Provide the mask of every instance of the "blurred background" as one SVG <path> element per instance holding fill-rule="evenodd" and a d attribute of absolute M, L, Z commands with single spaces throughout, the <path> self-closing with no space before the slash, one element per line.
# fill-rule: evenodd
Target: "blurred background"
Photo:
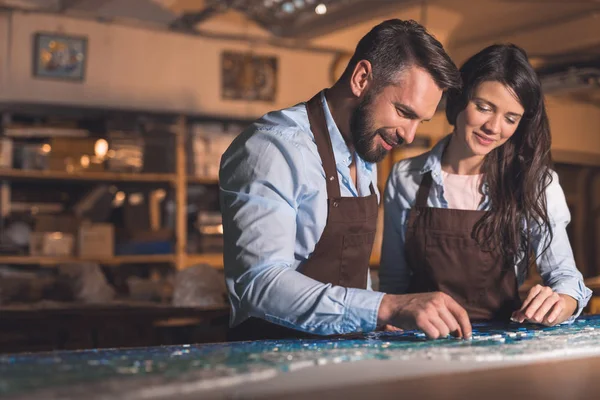
<path fill-rule="evenodd" d="M 359 39 L 373 26 L 387 18 L 415 19 L 435 35 L 457 64 L 491 43 L 512 42 L 526 49 L 542 80 L 553 134 L 552 155 L 573 217 L 568 231 L 578 267 L 592 289 L 599 285 L 600 261 L 600 0 L 433 0 L 427 1 L 373 0 L 0 0 L 0 352 L 218 341 L 224 338 L 228 311 L 222 273 L 222 227 L 218 199 L 218 168 L 221 154 L 248 123 L 267 112 L 301 102 L 334 83 L 344 69 Z M 394 152 L 378 166 L 380 191 L 394 162 L 426 151 L 451 130 L 441 106 L 434 120 L 420 127 L 415 143 Z M 381 236 L 377 237 L 371 261 L 376 286 Z M 533 271 L 524 289 L 540 280 Z M 593 300 L 588 311 L 600 311 Z"/>

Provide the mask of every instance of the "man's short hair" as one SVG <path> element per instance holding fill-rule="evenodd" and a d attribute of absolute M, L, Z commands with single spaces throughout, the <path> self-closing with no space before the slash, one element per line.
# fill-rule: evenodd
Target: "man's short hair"
<path fill-rule="evenodd" d="M 440 89 L 444 90 L 452 88 L 459 89 L 461 85 L 461 79 L 457 67 L 445 51 L 441 43 L 425 30 L 423 26 L 413 20 L 389 19 L 374 27 L 360 40 L 350 61 L 342 76 L 343 79 L 349 79 L 359 61 L 366 60 L 371 62 L 374 88 L 376 92 L 388 85 L 395 82 L 400 72 L 412 66 L 417 66 L 426 70 L 432 77 Z"/>

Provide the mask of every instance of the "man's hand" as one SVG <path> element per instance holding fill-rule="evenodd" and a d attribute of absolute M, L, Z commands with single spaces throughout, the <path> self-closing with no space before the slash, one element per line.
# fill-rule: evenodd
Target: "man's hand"
<path fill-rule="evenodd" d="M 568 295 L 556 293 L 549 287 L 543 286 L 539 284 L 531 288 L 521 308 L 512 314 L 512 319 L 520 323 L 525 321 L 542 324 L 548 326 L 552 326 L 565 321 L 574 313 L 577 307 L 577 301 Z"/>
<path fill-rule="evenodd" d="M 431 339 L 442 338 L 450 334 L 456 337 L 470 338 L 472 330 L 471 325 L 466 311 L 455 301 L 449 296 L 440 292 L 425 293 L 398 295 L 384 295 L 378 314 L 378 325 L 384 325 L 388 324 L 405 330 L 420 329 Z"/>

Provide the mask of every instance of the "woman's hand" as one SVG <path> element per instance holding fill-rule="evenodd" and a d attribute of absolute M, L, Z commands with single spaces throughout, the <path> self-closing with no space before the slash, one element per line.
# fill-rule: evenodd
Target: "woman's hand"
<path fill-rule="evenodd" d="M 565 321 L 574 313 L 577 307 L 577 301 L 570 296 L 554 292 L 550 287 L 543 286 L 539 284 L 531 288 L 521 308 L 512 314 L 512 319 L 520 323 L 525 321 L 542 324 L 548 326 L 552 326 Z"/>

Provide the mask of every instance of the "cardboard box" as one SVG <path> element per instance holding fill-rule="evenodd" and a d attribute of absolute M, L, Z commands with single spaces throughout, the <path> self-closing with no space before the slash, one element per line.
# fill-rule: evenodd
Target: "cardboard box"
<path fill-rule="evenodd" d="M 70 256 L 73 254 L 74 240 L 74 235 L 68 233 L 58 232 L 32 232 L 30 235 L 30 255 L 35 256 Z"/>
<path fill-rule="evenodd" d="M 91 156 L 95 154 L 95 146 L 96 138 L 64 138 L 54 137 L 50 139 L 51 153 L 60 157 L 65 156 L 70 156 L 78 158 L 82 155 L 87 155 Z"/>
<path fill-rule="evenodd" d="M 83 155 L 79 157 L 63 156 L 58 156 L 54 154 L 48 159 L 47 165 L 49 170 L 56 171 L 73 173 L 90 172 L 100 172 L 104 171 L 104 166 L 103 162 L 97 160 L 95 157 L 91 156 Z"/>
<path fill-rule="evenodd" d="M 175 233 L 173 229 L 167 228 L 161 228 L 163 229 L 153 230 L 127 229 L 121 229 L 119 232 L 119 240 L 127 242 L 144 242 L 165 241 L 169 241 L 174 239 Z"/>
<path fill-rule="evenodd" d="M 91 171 L 104 171 L 104 165 L 102 161 L 95 156 L 95 148 L 96 138 L 52 138 L 50 142 L 51 151 L 49 155 L 48 168 L 54 171 L 78 172 Z"/>
<path fill-rule="evenodd" d="M 98 224 L 84 224 L 80 226 L 78 238 L 78 254 L 80 257 L 91 258 L 109 258 L 114 256 L 114 226 L 111 224 L 100 223 Z"/>
<path fill-rule="evenodd" d="M 11 214 L 11 191 L 10 184 L 3 181 L 0 185 L 0 217 L 4 218 Z"/>
<path fill-rule="evenodd" d="M 109 171 L 122 172 L 141 172 L 143 168 L 144 158 L 144 139 L 136 132 L 110 131 L 108 135 L 109 149 L 108 154 L 107 168 Z"/>
<path fill-rule="evenodd" d="M 12 139 L 8 138 L 0 138 L 0 168 L 12 168 L 13 164 L 13 144 Z"/>
<path fill-rule="evenodd" d="M 17 160 L 15 160 L 16 167 L 25 170 L 46 170 L 48 167 L 48 152 L 46 151 L 43 142 L 38 144 L 19 144 L 15 146 L 15 156 L 17 156 Z"/>

